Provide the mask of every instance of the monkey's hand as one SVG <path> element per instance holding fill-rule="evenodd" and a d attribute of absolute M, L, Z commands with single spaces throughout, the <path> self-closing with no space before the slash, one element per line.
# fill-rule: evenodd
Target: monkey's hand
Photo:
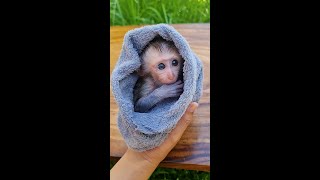
<path fill-rule="evenodd" d="M 154 91 L 156 94 L 156 96 L 162 100 L 166 98 L 172 97 L 176 97 L 180 96 L 183 91 L 183 82 L 180 80 L 172 84 L 167 85 L 163 85 L 158 88 Z"/>
<path fill-rule="evenodd" d="M 180 80 L 172 84 L 167 85 L 163 85 L 153 91 L 153 92 L 146 96 L 139 99 L 135 105 L 135 111 L 138 112 L 146 112 L 148 111 L 154 106 L 158 103 L 166 98 L 172 97 L 176 97 L 180 96 L 183 90 L 183 84 Z"/>

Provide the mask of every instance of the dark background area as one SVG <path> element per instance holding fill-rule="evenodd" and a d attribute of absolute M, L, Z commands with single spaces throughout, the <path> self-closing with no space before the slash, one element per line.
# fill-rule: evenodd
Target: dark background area
<path fill-rule="evenodd" d="M 83 2 L 79 1 L 56 2 L 14 2 L 3 22 L 5 41 L 4 56 L 2 68 L 6 70 L 3 76 L 4 113 L 3 124 L 4 134 L 3 151 L 5 170 L 13 178 L 21 177 L 34 179 L 53 178 L 88 179 L 107 179 L 109 171 L 108 133 L 109 61 L 108 3 L 100 1 Z M 212 38 L 212 90 L 213 114 L 211 131 L 212 137 L 211 176 L 215 179 L 225 179 L 232 176 L 239 178 L 254 179 L 295 176 L 304 177 L 310 176 L 314 166 L 309 166 L 308 160 L 314 160 L 313 152 L 317 141 L 312 141 L 316 131 L 306 129 L 310 119 L 318 119 L 310 113 L 316 108 L 306 101 L 315 99 L 311 94 L 314 87 L 307 84 L 316 71 L 309 69 L 316 66 L 308 65 L 307 71 L 303 63 L 310 58 L 309 49 L 305 50 L 312 28 L 308 28 L 308 33 L 302 32 L 309 20 L 308 12 L 301 12 L 305 8 L 300 4 L 278 4 L 251 2 L 235 2 L 227 4 L 221 1 L 213 1 L 211 10 Z M 305 14 L 308 18 L 301 18 Z"/>

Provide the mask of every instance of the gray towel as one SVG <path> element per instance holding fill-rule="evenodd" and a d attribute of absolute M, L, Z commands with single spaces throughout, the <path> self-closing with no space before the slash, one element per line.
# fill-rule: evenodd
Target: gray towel
<path fill-rule="evenodd" d="M 114 69 L 111 78 L 112 91 L 119 108 L 118 119 L 118 127 L 127 145 L 132 149 L 138 151 L 143 151 L 155 148 L 161 144 L 172 130 L 185 112 L 191 102 L 198 102 L 202 94 L 203 68 L 201 61 L 191 49 L 189 45 L 182 35 L 177 32 L 173 27 L 165 24 L 158 24 L 141 27 L 127 32 L 125 36 L 120 56 Z M 134 112 L 133 89 L 138 79 L 136 71 L 140 68 L 141 62 L 139 55 L 147 44 L 157 35 L 169 41 L 173 41 L 183 59 L 185 60 L 183 70 L 184 90 L 180 97 L 176 98 L 169 98 L 159 103 L 147 113 Z"/>

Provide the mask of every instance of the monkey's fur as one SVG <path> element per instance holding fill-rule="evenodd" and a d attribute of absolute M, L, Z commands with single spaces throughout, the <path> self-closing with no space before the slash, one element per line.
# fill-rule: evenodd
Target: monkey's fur
<path fill-rule="evenodd" d="M 137 82 L 134 89 L 134 94 L 135 112 L 147 112 L 158 103 L 163 100 L 167 98 L 180 96 L 183 91 L 183 83 L 182 70 L 184 61 L 178 51 L 173 42 L 164 40 L 162 37 L 158 36 L 148 44 L 142 52 L 141 55 L 142 64 L 138 74 L 140 77 Z"/>

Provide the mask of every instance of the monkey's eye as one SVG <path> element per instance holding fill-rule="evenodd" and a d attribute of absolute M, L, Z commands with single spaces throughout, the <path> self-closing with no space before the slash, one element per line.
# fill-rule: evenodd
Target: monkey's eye
<path fill-rule="evenodd" d="M 165 69 L 165 65 L 162 63 L 161 63 L 158 65 L 158 69 L 161 70 Z"/>
<path fill-rule="evenodd" d="M 174 59 L 172 62 L 173 67 L 174 66 L 177 66 L 178 65 L 178 61 Z"/>

